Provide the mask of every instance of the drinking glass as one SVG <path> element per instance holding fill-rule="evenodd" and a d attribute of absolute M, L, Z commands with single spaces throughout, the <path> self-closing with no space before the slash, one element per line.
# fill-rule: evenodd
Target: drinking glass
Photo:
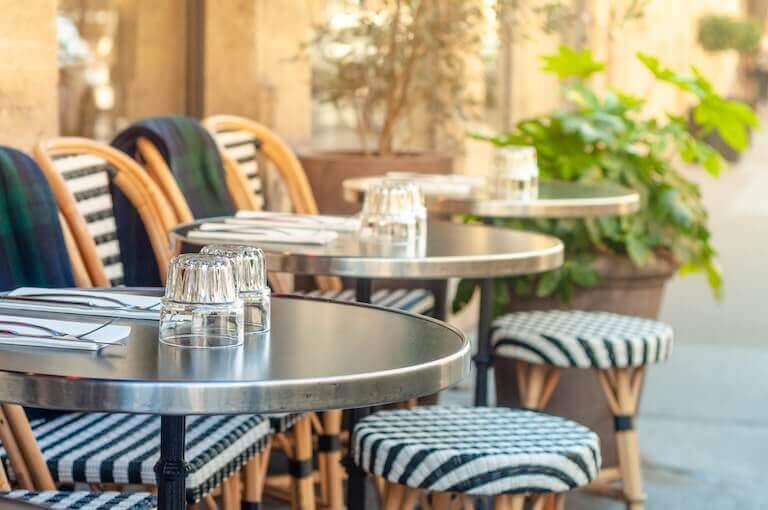
<path fill-rule="evenodd" d="M 426 236 L 427 222 L 427 212 L 422 191 L 416 184 L 402 179 L 383 179 L 370 187 L 366 193 L 360 216 L 362 236 L 395 242 L 413 242 L 418 239 Z"/>
<path fill-rule="evenodd" d="M 494 172 L 490 180 L 491 188 L 491 193 L 495 198 L 517 200 L 532 200 L 538 198 L 538 184 L 539 172 L 535 148 L 527 146 L 512 146 L 497 148 L 494 159 Z"/>
<path fill-rule="evenodd" d="M 231 260 L 223 257 L 201 254 L 184 254 L 173 257 L 169 267 L 165 294 L 162 300 L 160 314 L 160 342 L 178 347 L 201 348 L 229 347 L 243 344 L 243 334 L 244 306 L 238 292 L 234 266 Z"/>
<path fill-rule="evenodd" d="M 244 304 L 244 326 L 246 335 L 270 330 L 271 291 L 267 282 L 267 273 L 264 253 L 261 249 L 250 246 L 234 245 L 207 245 L 200 252 L 204 254 L 225 257 L 233 262 L 240 297 Z"/>

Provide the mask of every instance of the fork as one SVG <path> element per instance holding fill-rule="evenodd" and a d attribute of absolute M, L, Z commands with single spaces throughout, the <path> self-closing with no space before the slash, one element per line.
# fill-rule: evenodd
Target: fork
<path fill-rule="evenodd" d="M 33 338 L 49 339 L 64 340 L 93 343 L 101 345 L 111 345 L 108 343 L 99 342 L 85 337 L 111 324 L 113 320 L 108 321 L 94 328 L 79 335 L 74 335 L 56 330 L 45 326 L 18 321 L 0 320 L 0 325 L 13 326 L 17 326 L 41 330 L 49 334 L 44 335 L 21 333 L 17 330 L 0 328 L 0 335 L 35 337 Z"/>

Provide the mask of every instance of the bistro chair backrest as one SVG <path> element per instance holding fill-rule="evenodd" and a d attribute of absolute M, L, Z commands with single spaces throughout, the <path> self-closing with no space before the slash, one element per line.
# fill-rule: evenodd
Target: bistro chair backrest
<path fill-rule="evenodd" d="M 179 116 L 158 116 L 139 120 L 120 132 L 112 141 L 111 145 L 137 161 L 162 191 L 174 214 L 176 223 L 187 222 L 194 219 L 233 214 L 239 206 L 230 194 L 231 187 L 217 145 L 208 131 L 195 118 Z"/>
<path fill-rule="evenodd" d="M 170 254 L 167 232 L 175 223 L 172 212 L 156 185 L 136 163 L 124 154 L 108 146 L 88 139 L 71 137 L 54 139 L 41 142 L 34 149 L 35 157 L 45 173 L 56 198 L 57 203 L 71 230 L 93 284 L 102 288 L 125 283 L 126 269 L 123 264 L 127 255 L 133 256 L 134 245 L 123 254 L 116 219 L 115 189 L 124 196 L 135 211 L 146 232 L 147 241 L 157 264 L 160 283 L 164 282 Z"/>
<path fill-rule="evenodd" d="M 212 133 L 219 145 L 228 173 L 239 174 L 240 178 L 233 178 L 232 181 L 240 181 L 244 178 L 248 184 L 246 188 L 251 201 L 255 204 L 252 208 L 259 209 L 264 206 L 262 175 L 259 166 L 259 158 L 262 157 L 272 163 L 278 171 L 287 189 L 293 209 L 300 214 L 318 214 L 318 207 L 301 163 L 289 146 L 281 137 L 265 126 L 246 118 L 232 115 L 214 115 L 203 120 L 203 125 Z"/>
<path fill-rule="evenodd" d="M 318 214 L 318 208 L 308 180 L 299 160 L 286 142 L 269 128 L 247 118 L 231 115 L 214 115 L 203 120 L 203 124 L 212 134 L 219 145 L 222 157 L 228 176 L 228 181 L 239 190 L 230 189 L 230 194 L 241 196 L 242 208 L 260 210 L 264 205 L 262 174 L 259 165 L 260 156 L 274 164 L 286 186 L 294 211 L 301 214 Z M 339 290 L 343 288 L 341 280 L 335 277 L 318 276 L 314 279 L 321 290 Z"/>
<path fill-rule="evenodd" d="M 86 273 L 78 270 L 83 266 L 78 261 L 79 252 L 72 250 L 66 222 L 61 219 L 55 199 L 42 169 L 29 155 L 16 149 L 0 146 L 0 290 L 8 290 L 23 286 L 52 287 L 90 286 L 90 280 Z"/>

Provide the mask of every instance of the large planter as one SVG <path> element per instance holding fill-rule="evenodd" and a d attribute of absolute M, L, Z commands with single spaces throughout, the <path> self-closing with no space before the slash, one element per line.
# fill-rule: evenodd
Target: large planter
<path fill-rule="evenodd" d="M 600 284 L 593 288 L 575 293 L 571 302 L 566 306 L 556 298 L 537 299 L 513 297 L 508 307 L 510 311 L 560 309 L 598 310 L 645 317 L 654 319 L 658 317 L 665 285 L 675 272 L 676 266 L 673 262 L 661 258 L 655 263 L 643 268 L 637 268 L 628 259 L 621 257 L 602 257 L 595 262 L 602 276 Z M 596 377 L 593 371 L 582 369 L 563 369 L 560 381 L 546 410 L 550 413 L 572 419 L 587 426 L 600 435 L 604 466 L 611 466 L 617 463 L 613 430 L 613 418 Z M 514 361 L 499 357 L 494 363 L 497 399 L 498 405 L 516 407 L 520 405 L 516 383 Z"/>
<path fill-rule="evenodd" d="M 451 173 L 453 169 L 453 157 L 444 154 L 425 152 L 405 152 L 390 156 L 366 155 L 360 152 L 343 151 L 310 152 L 299 156 L 321 213 L 326 214 L 353 214 L 359 210 L 359 205 L 347 202 L 342 197 L 342 182 L 347 178 L 380 176 L 395 171 L 426 173 Z"/>

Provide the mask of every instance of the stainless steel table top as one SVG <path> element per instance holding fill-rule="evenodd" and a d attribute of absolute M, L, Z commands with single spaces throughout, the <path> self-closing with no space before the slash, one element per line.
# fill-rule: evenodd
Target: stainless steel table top
<path fill-rule="evenodd" d="M 433 319 L 367 305 L 334 302 L 296 297 L 274 296 L 272 306 L 272 332 L 248 337 L 243 347 L 212 349 L 184 349 L 159 343 L 157 322 L 119 319 L 114 324 L 131 326 L 131 334 L 125 345 L 107 347 L 99 353 L 46 348 L 0 346 L 0 401 L 49 408 L 176 415 L 253 413 L 316 410 L 364 406 L 401 401 L 439 391 L 460 381 L 469 371 L 469 342 L 459 330 Z M 4 314 L 102 323 L 104 318 L 1 310 Z"/>
<path fill-rule="evenodd" d="M 492 199 L 486 192 L 478 190 L 468 195 L 446 194 L 425 194 L 427 208 L 431 212 L 442 214 L 470 214 L 490 218 L 542 218 L 593 217 L 631 214 L 639 209 L 639 195 L 634 191 L 612 184 L 586 184 L 557 181 L 540 182 L 538 199 L 528 201 Z M 348 202 L 362 203 L 366 188 L 381 178 L 356 178 L 343 181 L 343 195 Z"/>
<path fill-rule="evenodd" d="M 538 273 L 559 267 L 563 260 L 563 245 L 559 239 L 547 235 L 479 225 L 466 225 L 447 222 L 429 222 L 425 243 L 420 247 L 410 247 L 361 239 L 357 234 L 344 234 L 327 245 L 308 245 L 251 243 L 266 251 L 268 270 L 295 274 L 330 275 L 364 278 L 393 278 L 442 279 L 452 277 L 490 277 Z M 199 245 L 234 242 L 190 237 L 186 234 L 203 222 L 222 221 L 221 217 L 180 225 L 172 231 L 172 236 L 183 245 Z"/>

